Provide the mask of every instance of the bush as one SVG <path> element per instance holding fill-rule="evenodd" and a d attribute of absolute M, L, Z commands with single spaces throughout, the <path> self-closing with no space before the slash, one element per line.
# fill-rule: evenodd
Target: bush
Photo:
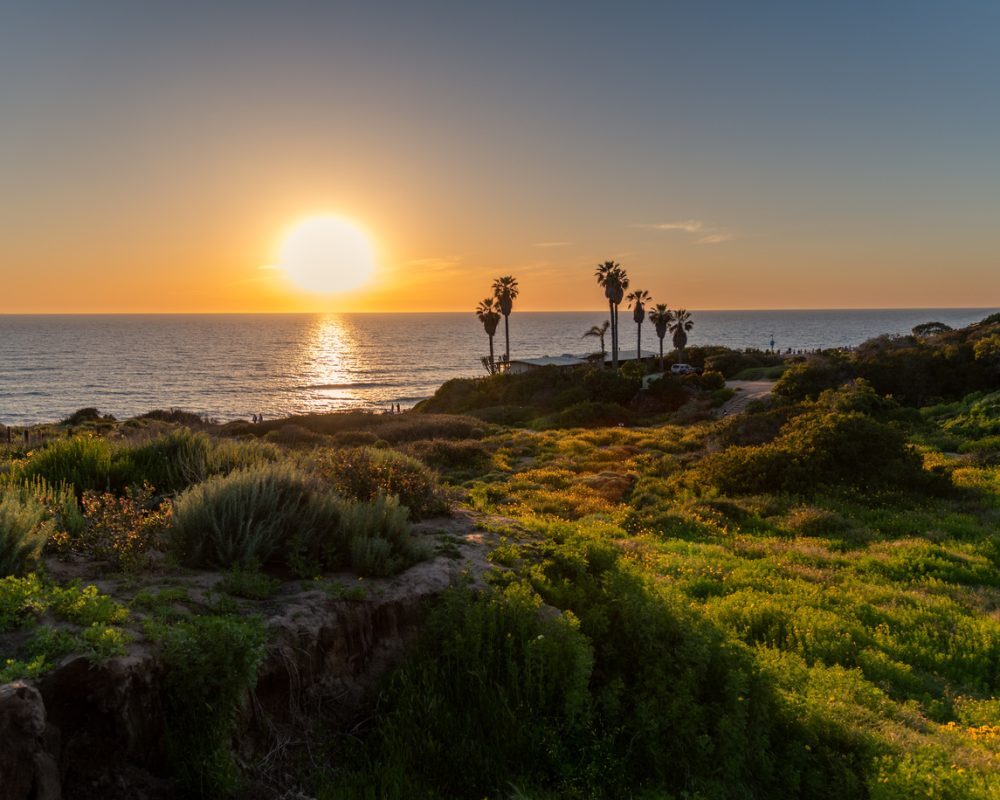
<path fill-rule="evenodd" d="M 162 493 L 174 493 L 205 479 L 212 473 L 212 444 L 207 435 L 180 428 L 144 443 L 125 449 L 119 456 L 119 461 L 123 463 L 122 473 L 127 475 L 129 480 L 137 483 L 148 482 Z"/>
<path fill-rule="evenodd" d="M 154 636 L 160 643 L 166 693 L 164 746 L 173 773 L 188 796 L 212 798 L 234 795 L 240 784 L 239 773 L 231 751 L 231 743 L 250 690 L 256 683 L 257 673 L 265 655 L 266 634 L 261 620 L 206 616 L 182 621 L 173 626 L 153 628 Z"/>
<path fill-rule="evenodd" d="M 352 499 L 368 501 L 379 495 L 394 495 L 418 519 L 447 512 L 447 505 L 441 496 L 436 476 L 424 464 L 409 456 L 393 450 L 369 448 L 318 451 L 308 462 L 311 468 L 327 479 L 339 493 Z"/>
<path fill-rule="evenodd" d="M 342 505 L 338 497 L 321 489 L 316 480 L 285 465 L 236 470 L 228 475 L 214 477 L 187 490 L 175 501 L 172 527 L 169 533 L 171 545 L 183 562 L 191 566 L 218 567 L 265 565 L 291 548 L 293 542 L 307 549 L 316 541 L 326 538 L 337 530 Z"/>
<path fill-rule="evenodd" d="M 115 461 L 115 447 L 106 439 L 93 436 L 77 436 L 55 440 L 33 454 L 19 467 L 18 476 L 28 480 L 42 478 L 52 485 L 71 484 L 80 496 L 85 491 L 107 491 L 120 488 L 123 482 L 120 467 Z"/>
<path fill-rule="evenodd" d="M 853 377 L 850 367 L 840 359 L 825 356 L 812 358 L 806 361 L 793 364 L 786 369 L 773 388 L 773 393 L 778 397 L 794 401 L 814 399 L 824 390 L 835 389 Z"/>
<path fill-rule="evenodd" d="M 899 431 L 859 413 L 815 412 L 795 417 L 772 443 L 755 446 L 732 447 L 704 458 L 696 471 L 695 482 L 703 482 L 731 495 L 777 491 L 812 493 L 823 486 L 840 485 L 861 488 L 895 488 L 914 491 L 943 490 L 948 485 L 946 480 L 924 471 L 920 456 L 907 445 L 904 437 Z"/>
<path fill-rule="evenodd" d="M 34 454 L 19 468 L 18 475 L 26 479 L 42 478 L 52 485 L 71 484 L 79 496 L 88 491 L 122 493 L 128 487 L 150 483 L 161 494 L 172 494 L 216 474 L 221 474 L 239 468 L 277 461 L 282 453 L 275 446 L 258 442 L 213 441 L 207 435 L 181 428 L 142 443 L 131 445 L 113 443 L 102 437 L 80 436 L 55 440 Z"/>
<path fill-rule="evenodd" d="M 630 411 L 615 403 L 603 402 L 585 402 L 571 406 L 558 413 L 538 419 L 536 426 L 541 429 L 585 427 L 585 428 L 615 426 L 632 424 L 634 416 Z"/>
<path fill-rule="evenodd" d="M 184 564 L 201 567 L 238 567 L 245 570 L 274 563 L 283 563 L 302 575 L 349 566 L 363 574 L 391 574 L 419 560 L 426 554 L 410 536 L 405 512 L 395 500 L 376 495 L 371 502 L 350 504 L 329 490 L 316 478 L 286 466 L 270 465 L 217 476 L 188 490 L 175 502 L 172 527 L 168 533 L 171 546 Z M 387 544 L 358 543 L 363 539 L 380 539 Z"/>
<path fill-rule="evenodd" d="M 31 497 L 23 498 L 13 492 L 2 492 L 0 496 L 0 577 L 23 574 L 36 566 L 42 550 L 54 530 L 54 523 L 49 519 L 45 507 Z"/>
<path fill-rule="evenodd" d="M 491 461 L 490 453 L 482 443 L 472 439 L 452 441 L 433 439 L 413 442 L 406 447 L 409 454 L 426 464 L 437 469 L 476 472 L 486 469 Z"/>
<path fill-rule="evenodd" d="M 113 568 L 128 572 L 134 572 L 148 565 L 149 551 L 159 546 L 159 538 L 169 521 L 169 506 L 164 508 L 153 499 L 151 488 L 148 484 L 140 488 L 128 488 L 122 498 L 112 493 L 85 492 L 82 499 L 85 523 L 83 529 L 76 533 L 62 532 L 54 534 L 51 541 L 59 551 L 77 553 L 91 558 L 108 562 Z"/>
<path fill-rule="evenodd" d="M 394 674 L 382 696 L 368 753 L 327 795 L 335 797 L 483 797 L 504 794 L 516 786 L 520 796 L 581 798 L 654 797 L 855 797 L 864 794 L 857 765 L 866 754 L 858 743 L 839 739 L 817 725 L 797 721 L 743 648 L 727 646 L 716 629 L 695 619 L 684 603 L 656 590 L 620 562 L 618 546 L 576 536 L 567 525 L 550 525 L 539 531 L 526 581 L 507 575 L 481 597 L 455 589 L 430 616 L 415 652 Z"/>

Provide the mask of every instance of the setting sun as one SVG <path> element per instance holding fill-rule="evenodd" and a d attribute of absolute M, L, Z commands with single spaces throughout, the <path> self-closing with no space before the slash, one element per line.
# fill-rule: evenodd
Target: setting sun
<path fill-rule="evenodd" d="M 375 271 L 375 250 L 366 232 L 350 220 L 334 215 L 322 215 L 307 218 L 297 223 L 285 234 L 280 247 L 278 266 L 296 286 L 309 292 L 324 294 L 334 294 L 359 288 L 371 280 Z"/>

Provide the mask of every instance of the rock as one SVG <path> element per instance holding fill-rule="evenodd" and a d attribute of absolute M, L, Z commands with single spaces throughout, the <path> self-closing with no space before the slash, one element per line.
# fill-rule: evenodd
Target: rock
<path fill-rule="evenodd" d="M 45 709 L 41 695 L 34 687 L 21 681 L 0 686 L 0 800 L 57 800 L 61 797 L 59 776 L 55 758 L 45 751 L 46 721 Z"/>

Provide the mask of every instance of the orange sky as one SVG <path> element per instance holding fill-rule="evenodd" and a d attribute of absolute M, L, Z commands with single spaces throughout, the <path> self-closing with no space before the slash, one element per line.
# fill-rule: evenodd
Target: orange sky
<path fill-rule="evenodd" d="M 522 286 L 519 310 L 602 309 L 604 300 L 592 277 L 596 263 L 615 258 L 659 302 L 691 308 L 983 307 L 1000 304 L 998 257 L 1000 105 L 989 101 L 998 62 L 985 21 L 927 14 L 920 19 L 867 10 L 863 30 L 847 10 L 832 8 L 765 18 L 736 3 L 722 16 L 654 7 L 628 15 L 588 6 L 571 19 L 533 4 L 457 10 L 316 9 L 291 16 L 271 4 L 178 4 L 117 14 L 68 5 L 56 16 L 28 4 L 12 10 L 0 34 L 0 97 L 6 122 L 0 148 L 0 313 L 372 311 L 470 311 L 497 275 L 514 274 Z M 365 225 L 378 246 L 377 278 L 365 290 L 334 297 L 310 295 L 291 287 L 275 263 L 281 232 L 298 219 L 321 212 L 340 213 Z M 629 58 L 594 60 L 609 32 L 628 43 Z"/>

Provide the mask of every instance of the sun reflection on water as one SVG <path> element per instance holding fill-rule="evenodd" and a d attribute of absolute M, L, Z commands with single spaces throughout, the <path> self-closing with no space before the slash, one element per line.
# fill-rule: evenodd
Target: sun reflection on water
<path fill-rule="evenodd" d="M 309 404 L 316 410 L 326 410 L 334 401 L 338 405 L 361 400 L 352 389 L 357 370 L 358 352 L 357 332 L 352 325 L 334 314 L 316 318 L 306 336 L 304 345 L 298 355 L 296 369 L 303 389 L 309 398 Z"/>

